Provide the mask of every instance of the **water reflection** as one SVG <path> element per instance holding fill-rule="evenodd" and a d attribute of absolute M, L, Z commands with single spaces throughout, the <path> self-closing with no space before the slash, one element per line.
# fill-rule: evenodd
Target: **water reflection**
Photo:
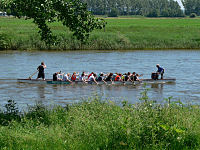
<path fill-rule="evenodd" d="M 40 99 L 44 99 L 45 97 L 45 85 L 41 85 L 43 86 L 38 86 L 38 91 Z"/>

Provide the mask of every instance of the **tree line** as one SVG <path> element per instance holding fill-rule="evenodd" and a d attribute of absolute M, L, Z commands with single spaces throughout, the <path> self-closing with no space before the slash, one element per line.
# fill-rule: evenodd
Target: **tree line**
<path fill-rule="evenodd" d="M 82 2 L 87 3 L 87 7 L 89 11 L 90 11 L 95 15 L 106 15 L 110 16 L 127 15 L 140 15 L 148 17 L 182 17 L 185 15 L 190 15 L 193 13 L 197 15 L 200 15 L 200 0 L 181 0 L 183 4 L 184 8 L 184 10 L 182 10 L 177 1 L 173 0 L 81 0 Z M 9 9 L 5 10 L 5 9 L 1 3 L 3 0 L 1 1 L 0 2 L 0 10 L 2 11 L 7 11 L 7 14 L 13 14 L 14 12 L 15 11 Z"/>
<path fill-rule="evenodd" d="M 184 12 L 181 8 L 177 1 L 173 0 L 81 0 L 86 3 L 87 3 L 88 9 L 90 11 L 95 15 L 103 15 L 114 16 L 112 17 L 119 15 L 140 15 L 148 17 L 182 17 L 186 15 L 190 15 L 191 13 L 195 13 L 200 16 L 200 1 L 198 0 L 182 0 L 182 2 L 185 8 L 185 14 Z"/>
<path fill-rule="evenodd" d="M 182 0 L 183 5 L 185 9 L 185 14 L 187 15 L 191 15 L 193 13 L 197 14 L 196 15 L 200 16 L 200 0 Z"/>

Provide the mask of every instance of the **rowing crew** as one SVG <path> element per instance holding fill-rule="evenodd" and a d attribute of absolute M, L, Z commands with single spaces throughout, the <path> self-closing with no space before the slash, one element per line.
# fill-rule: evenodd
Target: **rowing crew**
<path fill-rule="evenodd" d="M 136 81 L 140 81 L 139 76 L 142 76 L 138 74 L 137 75 L 134 71 L 132 74 L 129 72 L 124 74 L 118 73 L 113 74 L 113 73 L 106 74 L 100 73 L 98 76 L 93 72 L 88 75 L 84 72 L 79 76 L 79 73 L 74 72 L 71 77 L 69 73 L 65 74 L 62 74 L 61 71 L 59 72 L 54 73 L 53 78 L 54 81 L 60 80 L 63 81 L 70 81 L 68 82 L 76 81 L 78 75 L 79 77 L 79 81 L 87 82 L 88 81 L 94 81 L 96 84 L 98 80 L 99 81 L 104 81 L 102 82 L 111 81 L 132 81 L 132 82 Z M 157 69 L 157 72 L 153 73 L 152 72 L 151 78 L 155 80 L 157 80 L 159 76 L 160 75 L 161 75 L 161 79 L 163 79 L 163 75 L 165 70 L 158 64 L 156 65 Z M 45 79 L 44 69 L 46 68 L 46 65 L 43 63 L 45 62 L 41 62 L 41 66 L 40 64 L 37 69 L 38 70 L 38 74 L 37 79 L 40 78 L 42 78 L 44 81 Z M 88 76 L 87 80 L 86 77 L 86 76 Z M 29 77 L 30 79 L 32 78 L 30 77 Z"/>
<path fill-rule="evenodd" d="M 101 81 L 105 83 L 108 83 L 106 82 L 111 81 L 113 83 L 115 81 L 122 81 L 120 82 L 128 81 L 132 82 L 136 81 L 140 81 L 139 77 L 143 75 L 136 74 L 134 71 L 132 74 L 129 72 L 124 74 L 118 73 L 112 74 L 114 73 L 109 73 L 107 74 L 101 73 L 97 75 L 96 73 L 92 72 L 89 74 L 84 73 L 86 72 L 81 72 L 83 73 L 79 75 L 79 73 L 74 72 L 71 76 L 70 73 L 61 73 L 61 71 L 53 74 L 53 81 L 66 81 L 70 82 L 77 81 L 81 81 L 86 83 L 89 82 L 95 82 L 97 84 Z"/>

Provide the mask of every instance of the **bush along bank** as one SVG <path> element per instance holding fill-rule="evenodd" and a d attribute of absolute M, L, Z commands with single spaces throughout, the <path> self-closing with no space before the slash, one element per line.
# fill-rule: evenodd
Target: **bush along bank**
<path fill-rule="evenodd" d="M 58 36 L 59 42 L 55 44 L 51 45 L 47 45 L 42 41 L 41 41 L 39 36 L 37 35 L 29 36 L 28 38 L 24 39 L 15 39 L 15 40 L 11 38 L 10 39 L 8 35 L 3 35 L 0 39 L 0 50 L 52 50 L 57 51 L 78 50 L 150 50 L 181 49 L 199 49 L 200 45 L 200 42 L 195 40 L 196 39 L 191 39 L 187 42 L 186 39 L 182 40 L 160 39 L 141 39 L 136 37 L 132 40 L 125 36 L 121 34 L 113 33 L 109 34 L 101 33 L 102 34 L 97 34 L 91 35 L 90 39 L 85 43 L 82 43 L 76 39 L 71 36 Z"/>
<path fill-rule="evenodd" d="M 98 96 L 91 97 L 86 101 L 71 105 L 66 105 L 66 107 L 56 106 L 52 108 L 48 108 L 44 106 L 38 105 L 32 107 L 26 112 L 22 114 L 18 110 L 14 101 L 10 100 L 6 106 L 6 110 L 0 112 L 0 149 L 88 149 L 168 149 L 200 149 L 200 110 L 199 106 L 185 105 L 180 102 L 171 102 L 171 98 L 166 99 L 164 104 L 159 104 L 149 99 L 147 95 L 147 90 L 144 90 L 140 99 L 141 102 L 136 104 L 129 104 L 124 100 L 120 106 L 109 100 L 104 101 Z"/>
<path fill-rule="evenodd" d="M 83 43 L 82 43 L 76 39 L 71 35 L 65 36 L 67 35 L 59 35 L 56 43 L 51 45 L 47 45 L 42 41 L 40 39 L 39 35 L 31 35 L 24 39 L 22 38 L 18 38 L 14 39 L 9 36 L 5 34 L 0 35 L 0 50 L 57 50 L 61 51 L 72 50 L 124 50 L 135 49 L 142 48 L 143 50 L 144 46 L 141 47 L 138 45 L 133 46 L 127 38 L 121 35 L 117 34 L 110 34 L 100 33 L 102 34 L 97 34 L 91 35 L 91 37 L 87 42 Z"/>

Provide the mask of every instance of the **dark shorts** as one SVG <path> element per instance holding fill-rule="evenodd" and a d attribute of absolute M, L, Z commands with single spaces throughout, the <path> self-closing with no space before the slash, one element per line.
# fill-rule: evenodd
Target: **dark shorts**
<path fill-rule="evenodd" d="M 44 79 L 45 78 L 45 74 L 43 73 L 39 73 L 37 78 L 40 78 Z"/>

